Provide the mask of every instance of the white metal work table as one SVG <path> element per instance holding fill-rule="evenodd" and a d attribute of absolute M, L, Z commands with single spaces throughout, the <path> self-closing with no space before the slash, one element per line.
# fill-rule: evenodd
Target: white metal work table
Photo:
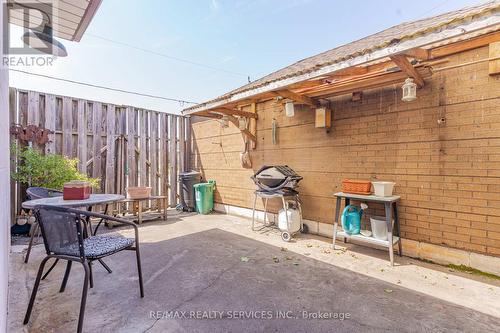
<path fill-rule="evenodd" d="M 399 220 L 397 212 L 397 203 L 400 199 L 400 196 L 395 195 L 387 197 L 383 197 L 372 195 L 362 195 L 339 192 L 334 194 L 336 198 L 336 206 L 334 219 L 333 242 L 333 249 L 335 249 L 335 244 L 337 236 L 343 237 L 345 240 L 350 239 L 375 245 L 383 246 L 388 248 L 391 265 L 394 265 L 393 251 L 393 246 L 397 243 L 400 257 L 402 254 L 402 246 L 400 238 L 400 231 Z M 351 199 L 364 202 L 374 202 L 384 204 L 388 235 L 388 240 L 383 240 L 377 239 L 373 237 L 367 237 L 360 234 L 350 235 L 343 231 L 338 231 L 338 224 L 340 215 L 341 203 L 343 198 L 345 202 L 345 206 L 349 205 Z M 393 218 L 396 236 L 393 236 L 393 227 L 392 222 Z"/>

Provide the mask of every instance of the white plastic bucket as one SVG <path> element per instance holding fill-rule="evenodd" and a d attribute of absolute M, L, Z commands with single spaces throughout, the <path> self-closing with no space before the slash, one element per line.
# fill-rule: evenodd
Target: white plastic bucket
<path fill-rule="evenodd" d="M 385 181 L 375 181 L 373 182 L 372 183 L 374 188 L 374 192 L 375 196 L 385 197 L 392 196 L 394 186 L 397 183 Z"/>
<path fill-rule="evenodd" d="M 372 216 L 371 218 L 370 216 L 371 229 L 373 237 L 377 239 L 383 240 L 387 240 L 387 234 L 388 232 L 387 227 L 386 218 L 382 216 Z"/>

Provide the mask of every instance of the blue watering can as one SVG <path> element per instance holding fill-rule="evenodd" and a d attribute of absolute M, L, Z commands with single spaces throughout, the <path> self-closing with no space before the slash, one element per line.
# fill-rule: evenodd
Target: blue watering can
<path fill-rule="evenodd" d="M 360 233 L 361 225 L 361 219 L 363 212 L 363 210 L 367 208 L 367 204 L 361 204 L 361 207 L 353 205 L 349 205 L 344 208 L 341 218 L 341 222 L 343 230 L 349 235 L 354 235 Z"/>

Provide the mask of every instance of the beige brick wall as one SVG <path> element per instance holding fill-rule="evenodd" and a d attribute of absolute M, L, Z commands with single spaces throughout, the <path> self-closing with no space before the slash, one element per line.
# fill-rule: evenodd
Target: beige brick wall
<path fill-rule="evenodd" d="M 216 202 L 245 207 L 252 207 L 254 185 L 249 177 L 264 164 L 287 164 L 304 177 L 300 189 L 305 218 L 326 223 L 333 223 L 334 200 L 331 193 L 339 190 L 342 178 L 394 180 L 397 184 L 395 190 L 402 198 L 399 210 L 402 234 L 404 238 L 500 256 L 500 77 L 488 76 L 488 64 L 484 62 L 442 71 L 437 71 L 418 92 L 418 100 L 408 103 L 402 102 L 400 85 L 364 92 L 363 101 L 352 102 L 349 95 L 333 99 L 333 127 L 330 132 L 314 128 L 314 112 L 307 107 L 297 107 L 295 117 L 285 118 L 282 106 L 271 101 L 258 104 L 257 149 L 251 153 L 254 169 L 242 169 L 238 157 L 243 147 L 242 136 L 234 126 L 224 129 L 214 120 L 193 123 L 193 165 L 202 170 L 205 178 L 217 180 Z M 477 60 L 488 57 L 488 48 L 484 47 L 449 57 L 449 62 L 440 66 L 448 66 Z M 278 123 L 277 145 L 272 144 L 271 126 L 273 117 Z M 372 207 L 369 213 L 381 213 L 380 207 Z M 437 120 L 442 117 L 446 118 L 445 124 L 438 124 Z"/>

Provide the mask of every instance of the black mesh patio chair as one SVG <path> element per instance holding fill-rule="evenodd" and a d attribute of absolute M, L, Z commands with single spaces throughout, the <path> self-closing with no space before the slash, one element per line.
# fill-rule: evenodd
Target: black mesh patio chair
<path fill-rule="evenodd" d="M 58 196 L 62 196 L 64 194 L 60 191 L 54 190 L 42 187 L 29 187 L 26 191 L 28 201 L 29 200 L 33 200 L 38 199 Z M 39 226 L 36 219 L 32 226 L 31 235 L 27 251 L 24 262 L 28 263 L 29 258 L 32 247 L 33 246 L 35 237 L 38 239 L 40 232 Z"/>
<path fill-rule="evenodd" d="M 73 262 L 78 262 L 82 264 L 85 274 L 79 315 L 77 332 L 81 332 L 83 323 L 88 287 L 93 288 L 92 267 L 92 262 L 124 250 L 132 250 L 136 252 L 136 257 L 140 291 L 140 296 L 144 297 L 138 233 L 138 227 L 132 222 L 102 214 L 69 208 L 50 206 L 36 206 L 34 211 L 40 226 L 47 255 L 40 264 L 23 324 L 28 324 L 44 268 L 48 259 L 53 258 L 67 261 L 66 269 L 59 292 L 64 292 Z M 128 238 L 117 236 L 96 235 L 85 238 L 84 233 L 86 220 L 90 217 L 94 217 L 132 226 L 135 232 L 135 238 Z"/>

